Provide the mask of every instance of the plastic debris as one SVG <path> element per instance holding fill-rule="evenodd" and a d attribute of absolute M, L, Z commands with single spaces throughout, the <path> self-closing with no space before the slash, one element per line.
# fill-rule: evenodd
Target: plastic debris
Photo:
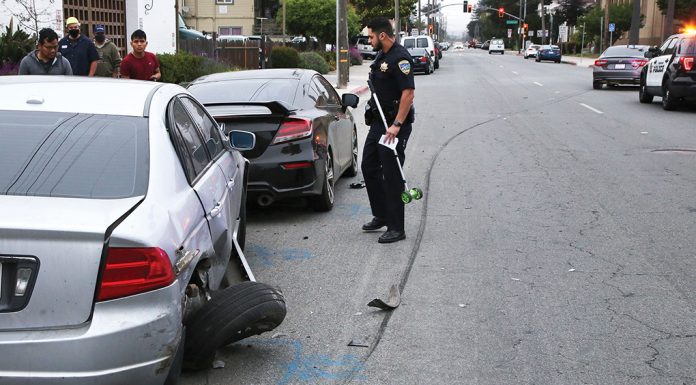
<path fill-rule="evenodd" d="M 363 314 L 362 312 L 357 312 L 353 315 L 358 316 L 359 316 Z"/>
<path fill-rule="evenodd" d="M 369 343 L 361 340 L 353 339 L 355 340 L 351 340 L 348 344 L 348 346 L 357 347 L 363 347 L 367 348 L 369 347 Z"/>
<path fill-rule="evenodd" d="M 220 369 L 225 367 L 225 362 L 221 360 L 217 360 L 213 362 L 212 367 L 214 369 Z"/>
<path fill-rule="evenodd" d="M 396 308 L 400 305 L 400 293 L 397 285 L 395 284 L 391 286 L 386 302 L 381 299 L 374 299 L 367 304 L 368 306 L 373 307 L 379 308 L 383 310 L 392 310 Z"/>
<path fill-rule="evenodd" d="M 308 236 L 304 236 L 303 239 L 304 240 L 306 240 L 310 238 Z"/>
<path fill-rule="evenodd" d="M 573 272 L 577 270 L 573 268 L 572 268 L 567 271 L 569 272 Z"/>
<path fill-rule="evenodd" d="M 273 334 L 271 338 L 276 338 L 287 337 L 287 335 L 283 333 L 276 333 L 274 334 Z"/>
<path fill-rule="evenodd" d="M 366 187 L 364 181 L 359 182 L 352 183 L 348 186 L 352 189 L 361 189 Z"/>
<path fill-rule="evenodd" d="M 457 305 L 461 308 L 467 307 L 466 306 L 468 305 L 461 303 Z"/>
<path fill-rule="evenodd" d="M 511 278 L 513 281 L 520 281 L 520 279 L 518 278 L 513 278 L 515 277 Z"/>

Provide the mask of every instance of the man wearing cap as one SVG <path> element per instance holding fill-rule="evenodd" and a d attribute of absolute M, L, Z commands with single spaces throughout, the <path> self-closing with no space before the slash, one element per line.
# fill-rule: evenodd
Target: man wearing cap
<path fill-rule="evenodd" d="M 79 21 L 74 17 L 69 17 L 66 21 L 68 35 L 59 41 L 59 52 L 70 62 L 72 69 L 74 75 L 83 76 L 94 76 L 96 71 L 99 58 L 99 54 L 93 42 L 85 36 L 81 35 Z"/>
<path fill-rule="evenodd" d="M 106 77 L 111 77 L 118 78 L 119 74 L 119 68 L 121 61 L 121 57 L 117 46 L 111 41 L 106 38 L 105 32 L 105 28 L 102 24 L 95 27 L 95 32 L 94 43 L 100 58 L 97 65 L 95 76 Z"/>

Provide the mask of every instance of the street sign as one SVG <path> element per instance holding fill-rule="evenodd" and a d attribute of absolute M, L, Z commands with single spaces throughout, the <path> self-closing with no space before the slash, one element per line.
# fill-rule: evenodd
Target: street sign
<path fill-rule="evenodd" d="M 560 25 L 562 26 L 559 26 L 559 38 L 561 41 L 562 42 L 567 42 L 568 40 L 568 26 L 564 25 Z"/>
<path fill-rule="evenodd" d="M 512 34 L 512 29 L 507 29 L 507 37 L 510 38 L 511 38 Z"/>
<path fill-rule="evenodd" d="M 515 25 L 519 22 L 516 20 L 506 20 L 506 24 L 509 25 Z"/>
<path fill-rule="evenodd" d="M 537 35 L 537 36 L 541 37 L 543 36 L 543 32 L 542 30 L 538 30 L 536 31 Z"/>
<path fill-rule="evenodd" d="M 608 31 L 610 32 L 614 32 L 615 30 L 615 23 L 609 23 L 608 26 Z"/>
<path fill-rule="evenodd" d="M 416 28 L 412 28 L 410 32 L 410 36 L 418 36 L 418 29 Z"/>
<path fill-rule="evenodd" d="M 534 37 L 535 35 L 535 34 L 534 30 L 530 30 L 529 32 L 528 30 L 528 33 L 530 37 Z"/>

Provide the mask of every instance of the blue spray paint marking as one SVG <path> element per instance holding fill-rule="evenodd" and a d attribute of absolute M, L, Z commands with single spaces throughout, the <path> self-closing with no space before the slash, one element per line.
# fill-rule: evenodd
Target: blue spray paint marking
<path fill-rule="evenodd" d="M 371 211 L 370 207 L 360 204 L 335 204 L 334 209 L 339 209 L 337 210 L 342 212 L 346 211 L 348 215 L 352 217 L 366 215 L 371 215 Z"/>
<path fill-rule="evenodd" d="M 356 355 L 344 355 L 337 359 L 334 359 L 326 355 L 305 355 L 302 351 L 302 343 L 297 340 L 258 340 L 256 341 L 249 341 L 250 344 L 267 345 L 281 345 L 292 346 L 294 349 L 293 360 L 287 365 L 287 370 L 283 377 L 278 383 L 280 385 L 286 385 L 292 381 L 310 382 L 312 383 L 322 379 L 331 380 L 344 380 L 349 378 L 362 381 L 368 380 L 366 376 L 359 373 L 364 372 L 364 365 Z"/>
<path fill-rule="evenodd" d="M 269 267 L 273 266 L 273 262 L 272 257 L 277 254 L 265 247 L 260 245 L 247 245 L 245 252 L 248 256 L 256 256 L 260 258 L 261 262 L 264 267 Z M 296 248 L 287 248 L 279 250 L 279 253 L 283 259 L 289 261 L 315 259 L 315 255 L 310 251 L 306 249 Z"/>

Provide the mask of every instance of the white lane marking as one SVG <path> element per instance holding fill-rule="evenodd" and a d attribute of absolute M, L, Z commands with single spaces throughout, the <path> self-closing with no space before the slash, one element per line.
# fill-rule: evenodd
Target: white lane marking
<path fill-rule="evenodd" d="M 647 131 L 643 131 L 642 130 L 641 134 L 645 135 L 649 133 Z"/>
<path fill-rule="evenodd" d="M 543 87 L 543 84 L 542 84 L 538 82 L 532 82 L 535 84 L 541 87 Z"/>
<path fill-rule="evenodd" d="M 588 105 L 583 103 L 578 103 L 582 106 L 598 114 L 603 114 L 603 112 Z"/>
<path fill-rule="evenodd" d="M 519 75 L 519 73 L 515 71 L 512 71 L 513 74 L 518 75 Z"/>
<path fill-rule="evenodd" d="M 554 91 L 555 94 L 559 94 L 561 92 L 559 91 Z"/>
<path fill-rule="evenodd" d="M 499 65 L 499 68 L 505 68 L 501 65 Z"/>

